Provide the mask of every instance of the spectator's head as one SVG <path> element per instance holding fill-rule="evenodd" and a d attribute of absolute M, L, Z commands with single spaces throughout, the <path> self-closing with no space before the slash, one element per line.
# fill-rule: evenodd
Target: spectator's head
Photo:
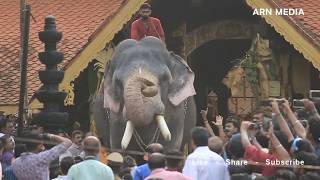
<path fill-rule="evenodd" d="M 100 148 L 100 142 L 98 138 L 94 136 L 89 136 L 85 138 L 83 142 L 84 148 L 84 149 L 86 156 L 94 156 L 98 155 Z"/>
<path fill-rule="evenodd" d="M 296 152 L 295 157 L 296 159 L 301 162 L 303 161 L 304 163 L 304 165 L 317 166 L 319 165 L 318 158 L 316 154 L 308 152 L 302 151 L 297 153 Z M 299 173 L 297 174 L 303 174 L 307 172 L 308 171 L 315 171 L 311 169 L 311 170 L 300 168 L 298 166 L 298 168 L 294 170 Z"/>
<path fill-rule="evenodd" d="M 238 120 L 232 117 L 228 117 L 226 120 L 224 131 L 227 137 L 230 138 L 231 138 L 233 134 L 238 133 L 240 128 Z"/>
<path fill-rule="evenodd" d="M 168 167 L 168 169 L 177 171 L 181 172 L 183 167 L 184 161 L 183 153 L 178 150 L 171 150 L 166 153 L 167 169 Z"/>
<path fill-rule="evenodd" d="M 288 151 L 289 151 L 290 147 L 289 142 L 288 144 L 288 139 L 284 132 L 280 131 L 274 131 L 274 133 L 277 138 L 283 147 Z M 271 143 L 269 140 L 269 149 L 272 149 Z"/>
<path fill-rule="evenodd" d="M 251 179 L 251 176 L 247 173 L 241 173 L 237 174 L 232 174 L 231 176 L 231 180 L 246 180 Z"/>
<path fill-rule="evenodd" d="M 203 127 L 194 127 L 192 130 L 191 134 L 192 138 L 192 140 L 191 145 L 194 150 L 197 147 L 204 146 L 208 146 L 208 142 L 209 134 L 207 130 Z"/>
<path fill-rule="evenodd" d="M 234 159 L 239 159 L 243 157 L 244 155 L 244 150 L 241 140 L 241 136 L 238 132 L 238 134 L 233 135 L 230 140 L 228 144 L 228 151 L 230 155 L 231 158 Z"/>
<path fill-rule="evenodd" d="M 123 158 L 124 159 L 123 162 L 124 163 L 123 166 L 126 167 L 132 168 L 136 166 L 137 165 L 135 159 L 132 157 L 128 155 Z"/>
<path fill-rule="evenodd" d="M 295 174 L 291 171 L 287 170 L 278 170 L 274 176 L 276 180 L 295 180 L 297 179 Z"/>
<path fill-rule="evenodd" d="M 5 135 L 0 138 L 2 142 L 2 143 L 4 146 L 4 150 L 7 151 L 13 151 L 15 147 L 15 142 L 13 137 L 7 134 Z"/>
<path fill-rule="evenodd" d="M 131 169 L 129 168 L 122 168 L 119 174 L 119 177 L 123 180 L 133 180 L 133 178 L 131 174 Z"/>
<path fill-rule="evenodd" d="M 140 8 L 139 13 L 141 17 L 145 20 L 149 18 L 148 17 L 151 15 L 151 5 L 147 3 L 143 3 Z"/>
<path fill-rule="evenodd" d="M 309 132 L 308 137 L 310 140 L 311 141 L 315 143 L 313 144 L 320 144 L 320 119 L 313 117 L 315 118 L 310 118 L 309 123 Z"/>
<path fill-rule="evenodd" d="M 113 152 L 109 154 L 107 158 L 108 160 L 108 164 L 113 171 L 114 174 L 119 175 L 121 169 L 121 165 L 122 166 L 124 161 L 123 157 L 120 153 L 116 152 Z"/>
<path fill-rule="evenodd" d="M 314 149 L 312 145 L 308 140 L 299 138 L 295 138 L 292 142 L 291 146 L 290 151 L 291 154 L 295 154 L 302 151 L 313 153 L 314 151 Z"/>
<path fill-rule="evenodd" d="M 150 156 L 150 158 L 148 162 L 148 165 L 151 170 L 153 170 L 159 168 L 165 168 L 166 163 L 166 159 L 164 155 L 160 153 L 152 153 Z"/>
<path fill-rule="evenodd" d="M 300 176 L 300 180 L 316 180 L 320 179 L 320 175 L 318 173 L 314 172 L 308 172 Z"/>
<path fill-rule="evenodd" d="M 3 116 L 1 116 L 0 119 L 0 132 L 4 134 L 13 135 L 14 135 L 15 131 L 15 128 L 13 122 L 8 119 L 7 117 Z"/>
<path fill-rule="evenodd" d="M 38 153 L 44 150 L 45 150 L 45 148 L 43 140 L 44 140 L 42 136 L 38 132 L 34 131 L 29 131 L 31 132 L 27 132 L 22 136 L 26 139 L 24 141 L 28 152 Z"/>
<path fill-rule="evenodd" d="M 257 110 L 253 112 L 252 117 L 252 122 L 258 124 L 262 124 L 264 119 L 264 111 L 258 110 Z"/>
<path fill-rule="evenodd" d="M 65 157 L 61 160 L 60 164 L 60 168 L 62 175 L 67 175 L 68 173 L 68 171 L 73 164 L 75 164 L 75 162 L 73 158 L 71 157 Z"/>
<path fill-rule="evenodd" d="M 220 140 L 222 139 L 216 136 L 213 137 L 210 137 L 208 141 L 208 145 L 210 150 L 220 155 L 224 154 L 223 153 L 223 147 L 224 145 L 222 140 Z"/>
<path fill-rule="evenodd" d="M 73 143 L 79 146 L 81 146 L 83 136 L 83 132 L 79 130 L 76 130 L 72 132 L 72 139 L 71 139 Z"/>
<path fill-rule="evenodd" d="M 148 161 L 149 157 L 151 154 L 156 152 L 160 153 L 164 153 L 164 147 L 159 143 L 153 143 L 149 145 L 148 145 L 146 149 L 146 153 L 147 152 L 144 156 L 143 159 L 147 161 Z"/>
<path fill-rule="evenodd" d="M 76 156 L 74 157 L 75 163 L 75 164 L 79 163 L 83 161 L 83 158 L 80 156 Z"/>

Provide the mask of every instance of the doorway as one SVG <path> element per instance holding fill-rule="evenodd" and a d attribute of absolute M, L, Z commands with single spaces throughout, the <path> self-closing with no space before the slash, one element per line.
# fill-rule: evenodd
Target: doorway
<path fill-rule="evenodd" d="M 197 125 L 203 125 L 203 121 L 199 110 L 204 110 L 207 108 L 208 100 L 208 96 L 211 91 L 217 96 L 217 106 L 215 111 L 220 115 L 225 118 L 229 115 L 228 101 L 231 96 L 231 92 L 229 88 L 221 82 L 222 80 L 233 67 L 238 64 L 239 60 L 244 56 L 246 51 L 250 48 L 251 43 L 251 39 L 223 39 L 219 40 L 213 40 L 206 43 L 196 49 L 187 57 L 188 63 L 192 69 L 195 73 L 195 77 L 194 86 L 197 94 L 195 97 L 197 109 Z M 209 121 L 216 115 L 209 114 L 208 115 Z"/>

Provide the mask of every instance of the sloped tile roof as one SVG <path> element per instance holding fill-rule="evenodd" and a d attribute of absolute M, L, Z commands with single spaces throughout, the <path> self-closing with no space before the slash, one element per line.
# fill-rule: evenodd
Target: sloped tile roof
<path fill-rule="evenodd" d="M 38 70 L 45 68 L 38 59 L 38 53 L 44 51 L 44 46 L 40 41 L 38 37 L 38 32 L 42 31 L 44 26 L 44 18 L 48 15 L 52 15 L 56 18 L 57 30 L 63 33 L 63 38 L 58 44 L 58 50 L 64 53 L 64 59 L 59 68 L 65 68 L 80 51 L 86 46 L 88 42 L 101 28 L 99 28 L 115 14 L 116 14 L 126 1 L 124 0 L 40 0 L 30 0 L 26 1 L 31 5 L 31 12 L 36 21 L 31 18 L 30 23 L 29 53 L 28 58 L 28 95 L 29 99 L 41 85 L 38 76 Z M 0 7 L 1 14 L 0 19 L 0 105 L 8 105 L 17 104 L 19 100 L 20 70 L 19 60 L 20 46 L 20 16 L 19 12 L 20 8 L 20 1 L 16 0 L 0 0 Z"/>
<path fill-rule="evenodd" d="M 309 38 L 312 40 L 316 41 L 316 42 L 320 47 L 320 0 L 278 0 L 278 3 L 280 7 L 289 8 L 299 8 L 303 9 L 304 13 L 304 15 L 295 16 L 293 19 L 297 21 L 296 24 L 307 36 L 311 36 Z"/>

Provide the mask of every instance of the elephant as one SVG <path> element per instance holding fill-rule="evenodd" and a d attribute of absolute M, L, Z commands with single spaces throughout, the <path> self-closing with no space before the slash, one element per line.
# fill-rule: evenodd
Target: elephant
<path fill-rule="evenodd" d="M 131 39 L 126 39 L 118 44 L 111 59 L 106 65 L 104 77 L 103 100 L 104 108 L 109 110 L 107 141 L 110 145 L 110 149 L 118 149 L 140 151 L 145 152 L 146 148 L 149 144 L 157 142 L 163 145 L 167 149 L 181 149 L 190 139 L 190 131 L 196 124 L 196 106 L 193 98 L 195 91 L 193 86 L 194 74 L 185 61 L 179 56 L 167 50 L 165 44 L 157 38 L 153 37 L 146 37 L 139 41 Z"/>

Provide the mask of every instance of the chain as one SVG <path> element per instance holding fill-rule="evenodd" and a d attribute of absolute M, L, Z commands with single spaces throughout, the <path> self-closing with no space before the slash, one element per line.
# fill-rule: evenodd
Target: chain
<path fill-rule="evenodd" d="M 134 127 L 134 132 L 133 134 L 137 144 L 138 144 L 139 148 L 144 152 L 148 145 L 150 145 L 150 144 L 158 142 L 159 137 L 160 133 L 159 131 L 159 127 L 158 126 L 152 138 L 148 144 L 145 144 L 144 142 L 137 131 L 136 130 Z"/>

